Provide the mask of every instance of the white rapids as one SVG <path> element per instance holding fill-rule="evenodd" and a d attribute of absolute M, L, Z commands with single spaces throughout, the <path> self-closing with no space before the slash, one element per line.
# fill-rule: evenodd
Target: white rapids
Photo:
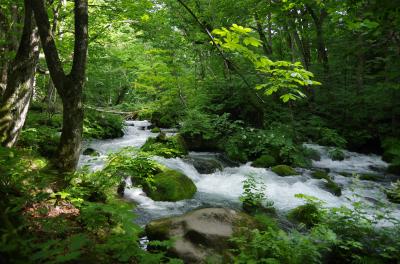
<path fill-rule="evenodd" d="M 377 173 L 385 170 L 388 165 L 377 155 L 366 155 L 345 151 L 345 161 L 333 161 L 328 157 L 328 148 L 313 144 L 305 144 L 304 146 L 318 151 L 321 155 L 321 161 L 313 161 L 313 168 L 329 169 L 334 180 L 342 186 L 342 196 L 338 197 L 332 194 L 323 188 L 323 180 L 314 179 L 310 177 L 311 170 L 297 169 L 299 176 L 280 177 L 269 169 L 255 168 L 248 163 L 235 167 L 225 167 L 210 174 L 201 174 L 196 169 L 193 161 L 200 156 L 213 160 L 218 159 L 218 153 L 207 153 L 191 152 L 187 158 L 179 158 L 167 159 L 159 157 L 154 157 L 157 161 L 168 167 L 182 172 L 192 179 L 197 187 L 198 191 L 192 199 L 176 202 L 158 202 L 148 198 L 140 188 L 132 187 L 130 180 L 127 180 L 127 187 L 125 191 L 125 198 L 134 201 L 137 205 L 135 210 L 137 214 L 136 223 L 144 224 L 153 219 L 180 214 L 199 207 L 229 207 L 236 208 L 240 206 L 239 197 L 243 194 L 242 182 L 246 179 L 247 175 L 252 174 L 264 184 L 267 197 L 272 200 L 277 209 L 284 212 L 304 203 L 304 201 L 295 197 L 296 194 L 303 194 L 315 197 L 323 201 L 327 207 L 351 206 L 353 201 L 362 201 L 370 205 L 381 203 L 393 208 L 392 216 L 400 218 L 400 206 L 388 202 L 382 188 L 385 183 L 379 183 L 368 181 L 361 181 L 354 177 L 344 177 L 339 173 Z M 127 121 L 124 137 L 110 140 L 92 140 L 85 145 L 100 152 L 100 157 L 92 157 L 81 155 L 80 166 L 87 166 L 92 170 L 101 169 L 108 153 L 117 151 L 126 146 L 141 147 L 149 137 L 155 137 L 158 133 L 152 133 L 147 129 L 151 124 L 146 121 Z"/>

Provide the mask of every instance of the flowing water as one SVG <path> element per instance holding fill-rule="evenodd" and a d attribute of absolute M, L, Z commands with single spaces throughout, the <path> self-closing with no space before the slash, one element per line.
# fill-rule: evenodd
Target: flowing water
<path fill-rule="evenodd" d="M 353 176 L 358 173 L 382 174 L 388 166 L 378 155 L 366 155 L 345 151 L 346 158 L 342 161 L 333 161 L 328 157 L 328 148 L 313 144 L 305 144 L 305 147 L 317 150 L 321 155 L 320 161 L 313 161 L 313 168 L 329 169 L 334 181 L 342 186 L 342 195 L 337 197 L 324 188 L 324 180 L 315 179 L 310 176 L 311 170 L 303 169 L 296 169 L 299 175 L 295 176 L 283 177 L 278 176 L 269 169 L 251 167 L 250 163 L 233 166 L 218 153 L 198 152 L 190 152 L 188 157 L 168 159 L 158 157 L 154 159 L 168 167 L 182 172 L 192 179 L 196 185 L 198 190 L 193 199 L 176 202 L 156 202 L 147 197 L 141 189 L 132 187 L 128 178 L 124 197 L 137 203 L 135 211 L 137 216 L 135 220 L 138 224 L 145 224 L 151 220 L 163 217 L 181 214 L 196 208 L 205 207 L 223 207 L 240 208 L 239 197 L 243 194 L 242 183 L 248 175 L 252 174 L 266 186 L 266 194 L 274 203 L 279 212 L 284 212 L 305 203 L 294 196 L 300 193 L 316 197 L 324 201 L 327 207 L 336 207 L 344 205 L 350 207 L 354 201 L 361 201 L 370 205 L 381 203 L 393 208 L 392 216 L 400 219 L 400 206 L 388 202 L 382 188 L 388 185 L 390 178 L 384 178 L 379 182 L 360 180 Z M 126 146 L 141 147 L 149 137 L 155 137 L 158 133 L 152 133 L 147 129 L 151 124 L 146 121 L 127 121 L 124 137 L 110 140 L 96 140 L 86 143 L 86 147 L 93 148 L 99 152 L 101 156 L 93 157 L 82 155 L 80 161 L 80 166 L 88 166 L 92 170 L 101 169 L 108 153 L 117 151 Z M 219 165 L 215 171 L 198 171 L 195 166 L 199 161 Z M 174 131 L 166 131 L 171 135 Z"/>

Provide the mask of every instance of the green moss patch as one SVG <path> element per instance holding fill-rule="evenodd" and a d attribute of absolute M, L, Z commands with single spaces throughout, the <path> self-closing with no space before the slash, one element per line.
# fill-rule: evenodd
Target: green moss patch
<path fill-rule="evenodd" d="M 195 193 L 196 193 L 197 189 L 195 185 L 192 180 L 182 173 L 172 170 L 167 170 L 157 174 L 153 178 L 153 182 L 150 187 L 148 184 L 144 186 L 144 190 L 149 197 L 156 201 L 177 201 L 192 198 Z"/>
<path fill-rule="evenodd" d="M 284 176 L 297 175 L 297 172 L 291 167 L 287 165 L 278 165 L 273 167 L 272 166 L 272 171 L 280 176 Z"/>
<path fill-rule="evenodd" d="M 325 184 L 325 188 L 329 190 L 332 193 L 337 196 L 341 196 L 341 187 L 335 182 L 332 179 L 327 172 L 322 170 L 318 170 L 311 173 L 311 176 L 314 178 L 318 179 L 322 179 L 326 180 Z"/>
<path fill-rule="evenodd" d="M 299 206 L 290 211 L 288 215 L 289 220 L 300 223 L 306 225 L 309 229 L 320 222 L 320 218 L 317 206 L 316 205 L 311 203 L 307 203 L 307 204 Z"/>

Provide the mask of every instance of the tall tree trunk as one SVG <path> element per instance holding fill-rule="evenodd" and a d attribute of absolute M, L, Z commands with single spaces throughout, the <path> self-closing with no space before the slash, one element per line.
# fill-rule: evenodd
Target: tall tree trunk
<path fill-rule="evenodd" d="M 8 73 L 7 84 L 0 107 L 0 139 L 1 145 L 8 147 L 12 147 L 15 143 L 24 124 L 32 95 L 33 90 L 34 78 L 39 55 L 39 38 L 36 26 L 34 20 L 30 0 L 24 0 L 25 12 L 23 32 L 17 53 Z"/>
<path fill-rule="evenodd" d="M 61 98 L 63 106 L 63 125 L 58 154 L 58 166 L 61 172 L 70 172 L 75 170 L 79 159 L 79 155 L 81 148 L 83 120 L 82 91 L 85 79 L 85 72 L 88 44 L 88 0 L 74 0 L 75 30 L 75 35 L 74 52 L 72 68 L 70 73 L 66 75 L 62 66 L 51 30 L 48 14 L 43 0 L 32 0 L 35 17 L 39 28 L 39 32 L 46 60 L 52 80 Z"/>
<path fill-rule="evenodd" d="M 307 10 L 310 14 L 314 22 L 316 29 L 317 44 L 318 56 L 318 60 L 322 63 L 325 74 L 327 78 L 329 75 L 329 64 L 328 55 L 325 42 L 323 29 L 323 25 L 324 21 L 328 14 L 327 14 L 326 10 L 322 9 L 321 8 L 320 13 L 318 16 L 316 13 L 313 9 L 312 7 L 307 5 L 306 8 Z"/>
<path fill-rule="evenodd" d="M 263 50 L 266 56 L 268 56 L 272 54 L 272 49 L 269 45 L 269 43 L 264 32 L 264 30 L 261 22 L 257 13 L 256 14 L 255 12 L 254 17 L 257 27 L 257 31 L 260 39 L 262 43 Z"/>

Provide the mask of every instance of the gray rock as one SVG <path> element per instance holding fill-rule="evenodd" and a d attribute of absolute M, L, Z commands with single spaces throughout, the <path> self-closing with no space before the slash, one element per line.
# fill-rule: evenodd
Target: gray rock
<path fill-rule="evenodd" d="M 181 259 L 186 263 L 205 263 L 208 258 L 227 254 L 227 250 L 232 246 L 229 241 L 238 226 L 243 225 L 247 226 L 255 225 L 253 219 L 248 215 L 231 209 L 221 208 L 206 208 L 193 211 L 181 216 L 156 220 L 149 223 L 146 227 L 146 234 L 150 240 L 166 240 L 171 239 L 175 242 L 169 250 L 170 254 Z"/>

